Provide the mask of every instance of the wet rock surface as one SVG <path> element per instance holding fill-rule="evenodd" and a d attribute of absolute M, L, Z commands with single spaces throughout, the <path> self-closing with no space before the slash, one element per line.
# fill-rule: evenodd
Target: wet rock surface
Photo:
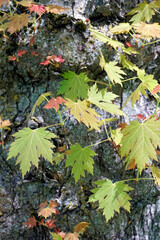
<path fill-rule="evenodd" d="M 42 4 L 54 4 L 69 8 L 65 14 L 52 17 L 46 20 L 44 15 L 44 22 L 37 32 L 33 51 L 40 53 L 37 57 L 32 55 L 27 44 L 22 48 L 28 50 L 19 63 L 8 61 L 8 55 L 11 55 L 22 47 L 14 42 L 8 43 L 2 38 L 0 44 L 0 116 L 5 119 L 9 118 L 13 124 L 11 132 L 7 132 L 4 137 L 6 150 L 0 149 L 0 240 L 40 240 L 51 239 L 48 229 L 41 226 L 27 230 L 23 224 L 30 217 L 37 214 L 38 206 L 46 200 L 56 199 L 59 205 L 59 214 L 56 225 L 63 231 L 71 231 L 75 225 L 82 221 L 89 222 L 90 226 L 88 233 L 84 234 L 82 239 L 97 240 L 133 240 L 160 240 L 160 234 L 160 210 L 159 206 L 160 200 L 160 189 L 154 185 L 153 181 L 145 181 L 131 184 L 135 189 L 131 195 L 131 214 L 123 210 L 107 223 L 97 205 L 88 203 L 91 188 L 95 187 L 94 181 L 104 178 L 110 178 L 113 182 L 123 179 L 121 160 L 110 143 L 101 144 L 95 147 L 96 153 L 94 169 L 94 175 L 87 174 L 76 186 L 73 177 L 64 168 L 64 164 L 53 165 L 40 159 L 39 169 L 32 168 L 23 181 L 19 167 L 15 163 L 14 159 L 7 161 L 7 151 L 12 140 L 11 134 L 26 126 L 38 128 L 39 124 L 33 120 L 27 122 L 27 117 L 37 99 L 42 93 L 51 91 L 55 97 L 60 80 L 62 80 L 61 73 L 70 70 L 79 73 L 85 71 L 91 79 L 103 80 L 105 76 L 99 66 L 99 53 L 97 49 L 101 48 L 106 58 L 111 59 L 113 52 L 97 40 L 92 40 L 85 19 L 90 18 L 92 24 L 98 29 L 101 25 L 107 29 L 108 24 L 123 21 L 127 12 L 137 5 L 138 0 L 129 1 L 121 0 L 116 1 L 90 0 L 50 1 L 36 1 Z M 87 128 L 71 119 L 66 125 L 66 130 L 71 143 L 79 142 L 83 147 L 105 139 L 106 133 L 86 132 Z M 146 68 L 148 73 L 153 73 L 158 80 L 159 74 L 159 56 L 154 61 L 150 57 L 157 46 L 142 49 L 140 61 L 135 63 L 140 67 Z M 124 110 L 131 120 L 132 116 L 142 112 L 146 117 L 154 111 L 154 100 L 141 98 L 130 113 L 130 102 Z M 42 127 L 59 121 L 57 114 L 42 108 L 44 104 L 35 110 L 35 116 L 40 119 Z M 61 54 L 65 61 L 58 69 L 53 66 L 41 66 L 40 62 L 44 61 L 49 51 L 53 54 L 57 55 Z M 126 100 L 130 90 L 136 88 L 136 80 L 124 85 L 122 103 Z M 62 138 L 56 144 L 60 146 L 64 139 L 63 130 L 59 128 L 53 128 L 54 132 Z M 131 178 L 136 176 L 135 171 L 129 170 L 125 177 Z M 27 42 L 29 38 L 21 39 L 17 35 L 16 40 Z M 151 176 L 151 173 L 144 172 L 143 176 Z"/>

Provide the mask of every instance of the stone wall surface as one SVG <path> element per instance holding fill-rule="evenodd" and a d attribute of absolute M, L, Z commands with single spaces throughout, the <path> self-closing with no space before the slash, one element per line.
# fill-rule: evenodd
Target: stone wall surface
<path fill-rule="evenodd" d="M 160 188 L 155 186 L 153 181 L 140 181 L 131 185 L 137 190 L 131 196 L 131 214 L 123 210 L 107 223 L 97 205 L 88 203 L 89 196 L 96 180 L 107 177 L 114 182 L 122 179 L 121 161 L 109 142 L 95 147 L 96 153 L 94 171 L 94 176 L 87 174 L 76 186 L 74 180 L 64 168 L 64 164 L 60 165 L 52 164 L 41 159 L 38 170 L 34 168 L 22 179 L 21 172 L 13 159 L 6 161 L 9 145 L 13 139 L 11 135 L 16 131 L 26 126 L 40 127 L 34 120 L 26 120 L 36 100 L 42 93 L 50 91 L 55 95 L 60 82 L 62 78 L 61 73 L 70 70 L 77 73 L 86 72 L 91 79 L 103 80 L 106 76 L 99 66 L 99 53 L 96 49 L 101 49 L 107 60 L 113 57 L 113 51 L 97 40 L 93 40 L 87 27 L 86 19 L 90 19 L 93 26 L 97 29 L 107 30 L 110 23 L 117 23 L 126 20 L 126 13 L 142 1 L 132 0 L 74 0 L 42 0 L 37 2 L 44 4 L 53 4 L 68 8 L 64 14 L 47 17 L 42 17 L 43 21 L 35 37 L 35 44 L 32 50 L 40 54 L 36 58 L 27 50 L 30 37 L 29 33 L 24 36 L 13 36 L 10 42 L 5 41 L 1 36 L 0 41 L 0 116 L 5 119 L 9 118 L 13 124 L 11 133 L 4 133 L 5 151 L 0 146 L 0 240 L 47 240 L 51 239 L 48 229 L 41 226 L 27 230 L 23 224 L 30 217 L 36 214 L 40 203 L 56 199 L 59 205 L 59 213 L 56 225 L 63 231 L 72 231 L 74 225 L 80 222 L 88 222 L 90 226 L 88 231 L 81 239 L 88 240 L 160 240 Z M 85 131 L 88 129 L 83 125 L 79 125 L 72 117 L 65 127 L 71 143 L 79 143 L 83 146 L 92 144 L 106 138 L 105 132 L 98 133 Z M 144 67 L 148 73 L 155 74 L 157 80 L 159 76 L 159 55 L 154 61 L 151 55 L 157 50 L 158 46 L 151 46 L 142 50 L 139 62 L 135 63 L 140 67 Z M 130 103 L 123 109 L 129 117 L 142 112 L 146 117 L 153 112 L 155 102 L 151 99 L 141 98 L 130 112 Z M 40 121 L 42 127 L 59 121 L 56 113 L 43 109 L 43 105 L 35 110 L 35 115 Z M 40 62 L 44 61 L 49 51 L 53 54 L 57 55 L 61 54 L 65 61 L 59 68 L 41 66 Z M 19 50 L 21 43 L 28 52 L 23 56 L 23 60 L 18 63 L 8 61 L 8 56 Z M 124 86 L 125 91 L 121 94 L 121 104 L 129 94 L 130 90 L 134 89 L 138 83 L 134 81 Z M 52 129 L 61 139 L 55 143 L 57 148 L 64 142 L 64 134 L 60 127 Z M 126 178 L 136 177 L 135 172 L 131 170 L 127 173 Z M 150 172 L 145 171 L 142 176 L 152 176 Z M 118 94 L 121 89 L 116 89 Z"/>

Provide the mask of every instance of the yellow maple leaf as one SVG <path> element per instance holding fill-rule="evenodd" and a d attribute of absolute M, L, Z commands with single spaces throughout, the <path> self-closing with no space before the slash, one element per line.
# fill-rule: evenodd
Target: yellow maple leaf
<path fill-rule="evenodd" d="M 144 23 L 146 22 L 142 22 L 137 24 L 136 24 L 134 28 L 135 28 L 136 32 L 140 34 L 139 38 L 140 36 L 140 38 L 144 38 L 148 40 L 149 41 L 153 38 L 160 38 L 160 24 L 156 23 L 152 24 Z"/>
<path fill-rule="evenodd" d="M 63 12 L 69 8 L 64 8 L 60 6 L 56 6 L 51 4 L 52 5 L 49 5 L 46 7 L 45 8 L 48 14 L 50 11 L 50 13 L 59 14 L 62 12 Z"/>
<path fill-rule="evenodd" d="M 3 121 L 2 120 L 0 116 L 0 129 L 5 128 L 6 128 L 11 125 L 11 123 L 8 119 Z"/>
<path fill-rule="evenodd" d="M 89 228 L 89 223 L 85 222 L 81 222 L 74 227 L 74 232 L 81 233 L 82 235 L 86 228 Z"/>
<path fill-rule="evenodd" d="M 30 7 L 34 4 L 36 3 L 30 0 L 23 0 L 21 1 L 14 1 L 19 5 L 21 5 L 25 7 Z"/>
<path fill-rule="evenodd" d="M 87 106 L 87 101 L 85 100 L 81 101 L 79 100 L 76 102 L 71 101 L 73 100 L 67 99 L 67 102 L 65 104 L 70 110 L 71 114 L 76 118 L 78 122 L 83 122 L 88 128 L 91 127 L 99 131 L 98 124 L 99 120 L 96 118 L 100 117 L 95 110 Z"/>
<path fill-rule="evenodd" d="M 10 22 L 8 24 L 8 30 L 11 34 L 17 31 L 18 29 L 18 31 L 23 27 L 28 25 L 28 20 L 29 20 L 28 16 L 30 15 L 24 13 L 22 14 L 16 14 L 10 18 Z"/>

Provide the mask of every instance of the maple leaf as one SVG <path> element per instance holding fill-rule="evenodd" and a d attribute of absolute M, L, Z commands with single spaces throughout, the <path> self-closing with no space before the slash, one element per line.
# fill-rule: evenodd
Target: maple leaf
<path fill-rule="evenodd" d="M 89 80 L 85 73 L 81 73 L 78 75 L 75 73 L 71 71 L 69 71 L 62 74 L 62 75 L 65 80 L 63 80 L 60 84 L 59 91 L 58 89 L 58 94 L 63 94 L 68 98 L 74 101 L 78 100 L 76 99 L 79 98 L 83 99 L 87 98 L 87 94 L 89 87 L 87 83 Z"/>
<path fill-rule="evenodd" d="M 29 0 L 23 0 L 21 1 L 14 1 L 19 5 L 21 5 L 25 7 L 30 7 L 35 3 L 33 1 Z"/>
<path fill-rule="evenodd" d="M 100 60 L 100 64 L 101 68 L 105 70 L 108 76 L 113 84 L 116 83 L 120 84 L 122 87 L 121 79 L 122 81 L 123 77 L 122 75 L 126 75 L 126 74 L 121 68 L 121 67 L 116 66 L 118 62 L 114 61 L 111 61 L 107 63 L 106 63 L 103 55 L 100 51 L 101 56 Z"/>
<path fill-rule="evenodd" d="M 138 115 L 132 115 L 138 117 L 139 120 L 143 119 L 144 120 L 147 118 L 145 117 L 141 114 L 136 114 Z"/>
<path fill-rule="evenodd" d="M 157 80 L 155 80 L 153 75 L 145 75 L 145 71 L 139 69 L 137 72 L 137 74 L 139 78 L 141 81 L 141 82 L 137 89 L 133 92 L 132 92 L 131 96 L 132 108 L 133 106 L 136 102 L 138 99 L 139 101 L 139 95 L 140 93 L 145 96 L 147 96 L 145 91 L 146 89 L 150 91 L 152 93 L 153 90 L 158 84 Z"/>
<path fill-rule="evenodd" d="M 144 38 L 148 40 L 150 40 L 152 38 L 160 38 L 160 24 L 156 23 L 152 24 L 148 24 L 143 22 L 136 24 L 134 27 L 137 33 L 140 33 L 139 38 Z"/>
<path fill-rule="evenodd" d="M 55 221 L 54 219 L 50 219 L 45 222 L 47 223 L 45 223 L 48 228 L 53 229 L 51 228 L 56 227 L 55 223 L 54 225 Z"/>
<path fill-rule="evenodd" d="M 122 207 L 128 211 L 129 213 L 130 211 L 130 204 L 129 200 L 131 200 L 131 199 L 127 193 L 125 193 L 132 190 L 132 188 L 123 182 L 121 181 L 113 183 L 108 179 L 105 180 L 107 181 L 101 180 L 94 183 L 98 186 L 98 188 L 92 189 L 93 194 L 90 196 L 89 201 L 90 202 L 94 202 L 98 201 L 99 203 L 99 209 L 103 209 L 103 214 L 105 217 L 107 222 L 113 217 L 115 212 L 119 212 L 120 207 Z"/>
<path fill-rule="evenodd" d="M 152 91 L 151 93 L 153 94 L 160 93 L 160 84 L 158 84 Z"/>
<path fill-rule="evenodd" d="M 63 63 L 65 59 L 62 59 L 60 54 L 59 56 L 53 55 L 53 59 L 54 61 L 59 63 Z"/>
<path fill-rule="evenodd" d="M 46 6 L 40 5 L 33 4 L 33 5 L 29 7 L 30 11 L 30 12 L 34 12 L 41 16 L 46 10 L 45 7 Z"/>
<path fill-rule="evenodd" d="M 136 168 L 135 159 L 132 160 L 132 161 L 127 164 L 127 168 L 128 170 L 135 169 Z"/>
<path fill-rule="evenodd" d="M 60 233 L 56 234 L 58 233 L 54 233 L 50 232 L 51 236 L 52 234 L 53 240 L 63 240 L 63 238 L 58 234 Z"/>
<path fill-rule="evenodd" d="M 8 56 L 8 58 L 10 61 L 14 61 L 18 58 L 14 55 L 12 56 Z"/>
<path fill-rule="evenodd" d="M 46 208 L 41 208 L 38 212 L 38 216 L 43 216 L 45 218 L 49 217 L 51 214 L 57 214 L 56 211 L 57 210 L 53 207 L 44 207 Z"/>
<path fill-rule="evenodd" d="M 11 125 L 13 124 L 7 119 L 7 120 L 2 121 L 1 116 L 0 117 L 0 129 L 1 129 L 5 128 L 3 129 L 7 128 L 6 129 Z"/>
<path fill-rule="evenodd" d="M 150 166 L 152 173 L 153 176 L 155 180 L 155 183 L 159 185 L 160 187 L 160 169 L 156 168 L 154 164 L 152 165 L 154 166 Z"/>
<path fill-rule="evenodd" d="M 38 167 L 38 162 L 41 155 L 46 159 L 48 159 L 48 161 L 52 162 L 52 150 L 55 146 L 50 142 L 51 138 L 55 138 L 56 136 L 55 134 L 45 130 L 44 128 L 40 128 L 33 130 L 29 128 L 25 128 L 22 130 L 20 130 L 16 133 L 12 135 L 16 138 L 14 142 L 11 143 L 7 160 L 13 157 L 17 157 L 17 164 L 20 163 L 20 167 L 22 171 L 22 175 L 23 177 L 30 168 L 31 167 L 31 163 L 37 167 Z"/>
<path fill-rule="evenodd" d="M 79 234 L 76 232 L 72 233 L 69 233 L 65 235 L 64 240 L 79 240 Z"/>
<path fill-rule="evenodd" d="M 149 159 L 153 159 L 157 161 L 157 155 L 155 150 L 159 145 L 160 147 L 160 130 L 159 132 L 160 126 L 160 120 L 155 121 L 154 117 L 153 119 L 150 119 L 145 122 L 140 123 L 139 121 L 133 121 L 122 130 L 123 136 L 121 143 L 122 145 L 120 150 L 121 152 L 121 157 L 127 156 L 126 161 L 126 162 L 130 162 L 134 159 L 135 159 L 135 163 L 140 171 L 140 174 L 144 168 L 145 170 L 146 164 L 149 165 Z"/>
<path fill-rule="evenodd" d="M 9 0 L 0 0 L 0 7 L 6 3 L 8 4 L 9 2 Z"/>
<path fill-rule="evenodd" d="M 51 94 L 51 92 L 48 92 L 41 94 L 35 103 L 32 109 L 30 114 L 29 115 L 29 116 L 34 114 L 35 108 L 41 104 L 45 99 L 46 101 L 46 97 L 50 96 Z"/>
<path fill-rule="evenodd" d="M 47 201 L 44 202 L 39 205 L 40 208 L 45 208 L 47 205 Z"/>
<path fill-rule="evenodd" d="M 34 51 L 31 52 L 33 56 L 39 56 L 39 54 Z"/>
<path fill-rule="evenodd" d="M 101 120 L 97 123 L 98 127 L 99 127 L 111 121 L 114 121 L 118 119 L 116 118 L 106 118 L 108 119 L 103 119 Z M 87 131 L 89 131 L 93 130 L 93 128 L 91 128 Z"/>
<path fill-rule="evenodd" d="M 130 19 L 130 23 L 131 22 L 134 24 L 138 23 L 142 21 L 143 22 L 147 21 L 148 22 L 150 21 L 153 15 L 155 15 L 155 13 L 154 9 L 158 7 L 157 6 L 154 2 L 149 3 L 149 5 L 145 0 L 143 3 L 139 3 L 136 8 L 132 9 L 127 15 L 135 15 Z"/>
<path fill-rule="evenodd" d="M 119 58 L 120 56 L 119 61 L 121 63 L 123 67 L 128 69 L 132 71 L 137 70 L 138 70 L 138 67 L 134 64 L 128 60 L 127 60 L 125 56 L 121 54 L 119 54 Z"/>
<path fill-rule="evenodd" d="M 51 4 L 52 5 L 49 5 L 46 7 L 45 8 L 48 14 L 50 11 L 50 13 L 59 14 L 62 12 L 63 12 L 69 8 L 64 8 L 60 6 L 56 6 Z"/>
<path fill-rule="evenodd" d="M 124 46 L 124 44 L 118 41 L 114 40 L 110 39 L 112 38 L 107 37 L 103 34 L 98 31 L 95 30 L 91 28 L 90 27 L 91 35 L 103 42 L 108 44 L 109 45 L 110 45 L 115 49 L 117 50 L 118 47 L 123 48 Z"/>
<path fill-rule="evenodd" d="M 115 142 L 116 146 L 120 145 L 118 146 L 120 146 L 121 144 L 121 140 L 123 136 L 122 131 L 121 133 L 121 128 L 118 128 L 114 130 L 112 128 L 111 131 L 111 137 L 114 142 Z"/>
<path fill-rule="evenodd" d="M 55 153 L 55 154 L 52 160 L 53 161 L 57 164 L 63 160 L 64 158 L 65 160 L 65 154 L 63 153 L 57 153 L 59 152 Z"/>
<path fill-rule="evenodd" d="M 131 30 L 132 26 L 128 23 L 120 23 L 120 24 L 110 29 L 110 32 L 115 34 L 126 33 L 127 33 Z"/>
<path fill-rule="evenodd" d="M 37 223 L 37 222 L 34 216 L 30 218 L 28 218 L 28 221 L 24 223 L 23 224 L 27 226 L 28 229 L 31 228 L 35 227 Z"/>
<path fill-rule="evenodd" d="M 50 64 L 50 62 L 47 58 L 45 61 L 40 63 L 42 65 L 46 65 Z"/>
<path fill-rule="evenodd" d="M 81 222 L 74 227 L 74 232 L 81 233 L 82 235 L 86 228 L 89 228 L 89 223 L 85 222 Z"/>
<path fill-rule="evenodd" d="M 22 14 L 14 14 L 11 18 L 10 16 L 10 21 L 8 25 L 8 31 L 12 34 L 18 30 L 18 31 L 21 30 L 22 27 L 27 26 L 28 26 L 29 16 L 29 15 L 24 13 Z"/>
<path fill-rule="evenodd" d="M 21 50 L 17 52 L 17 56 L 22 57 L 22 55 L 23 55 L 28 51 L 24 50 Z"/>
<path fill-rule="evenodd" d="M 43 107 L 47 109 L 55 108 L 56 112 L 59 108 L 59 105 L 67 102 L 61 97 L 57 97 L 56 100 L 54 97 Z"/>
<path fill-rule="evenodd" d="M 82 101 L 78 100 L 78 102 L 73 102 L 72 100 L 68 99 L 67 98 L 67 102 L 64 104 L 70 109 L 70 113 L 76 118 L 79 123 L 83 122 L 88 128 L 91 127 L 99 131 L 98 124 L 98 116 L 100 119 L 100 115 L 97 114 L 95 110 L 87 106 L 87 101 L 85 100 Z"/>
<path fill-rule="evenodd" d="M 89 147 L 82 148 L 80 144 L 76 144 L 71 146 L 71 152 L 68 154 L 66 162 L 66 167 L 70 166 L 71 164 L 72 168 L 72 174 L 74 175 L 75 183 L 80 179 L 80 176 L 85 176 L 85 171 L 86 169 L 89 173 L 93 174 L 93 166 L 94 162 L 92 158 L 93 157 L 97 154 Z"/>
<path fill-rule="evenodd" d="M 106 92 L 102 93 L 101 91 L 98 91 L 97 86 L 95 83 L 90 89 L 88 92 L 88 97 L 87 101 L 92 102 L 90 103 L 94 104 L 101 109 L 102 109 L 113 114 L 125 115 L 118 107 L 117 105 L 112 104 L 112 100 L 113 100 L 118 97 L 118 96 L 114 94 L 111 92 Z"/>

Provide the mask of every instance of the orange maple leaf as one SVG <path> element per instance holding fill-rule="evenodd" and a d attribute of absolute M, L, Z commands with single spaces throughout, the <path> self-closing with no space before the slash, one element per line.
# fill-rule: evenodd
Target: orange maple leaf
<path fill-rule="evenodd" d="M 42 217 L 46 218 L 52 214 L 52 213 L 55 214 L 56 214 L 56 209 L 54 208 L 47 207 L 45 208 L 41 208 L 38 212 L 38 216 L 44 216 Z"/>
<path fill-rule="evenodd" d="M 30 52 L 33 54 L 31 55 L 38 56 L 40 55 L 34 51 Z"/>
<path fill-rule="evenodd" d="M 23 55 L 28 51 L 24 50 L 19 50 L 21 51 L 17 51 L 17 56 L 22 57 L 22 55 Z"/>
<path fill-rule="evenodd" d="M 8 119 L 3 121 L 2 120 L 0 116 L 0 129 L 5 128 L 6 128 L 11 125 L 12 125 L 10 121 Z"/>
<path fill-rule="evenodd" d="M 79 240 L 79 234 L 76 232 L 72 233 L 69 233 L 65 235 L 64 240 Z"/>
<path fill-rule="evenodd" d="M 45 224 L 46 224 L 47 227 L 51 229 L 52 228 L 57 226 L 54 224 L 56 220 L 52 219 L 48 219 L 50 220 L 47 220 Z"/>
<path fill-rule="evenodd" d="M 9 0 L 0 0 L 0 7 L 6 3 L 8 4 L 9 2 Z"/>
<path fill-rule="evenodd" d="M 8 59 L 11 61 L 15 61 L 17 59 L 15 55 L 11 56 L 8 56 Z"/>
<path fill-rule="evenodd" d="M 37 222 L 34 216 L 30 218 L 28 218 L 28 221 L 24 223 L 23 224 L 27 226 L 28 229 L 31 228 L 35 227 Z"/>
<path fill-rule="evenodd" d="M 59 105 L 67 102 L 61 97 L 57 97 L 56 100 L 54 97 L 43 107 L 47 109 L 55 108 L 56 112 L 59 108 Z"/>
<path fill-rule="evenodd" d="M 50 11 L 50 13 L 59 14 L 62 12 L 63 12 L 69 8 L 64 8 L 60 6 L 56 6 L 51 4 L 52 5 L 49 5 L 46 7 L 45 8 L 48 14 Z"/>
<path fill-rule="evenodd" d="M 8 31 L 12 34 L 18 30 L 18 31 L 23 27 L 28 25 L 28 20 L 29 20 L 28 16 L 30 15 L 24 13 L 22 14 L 13 14 L 15 15 L 10 18 L 10 22 L 8 24 Z"/>
<path fill-rule="evenodd" d="M 159 84 L 153 89 L 152 94 L 158 93 L 159 92 L 160 94 L 160 84 Z"/>

